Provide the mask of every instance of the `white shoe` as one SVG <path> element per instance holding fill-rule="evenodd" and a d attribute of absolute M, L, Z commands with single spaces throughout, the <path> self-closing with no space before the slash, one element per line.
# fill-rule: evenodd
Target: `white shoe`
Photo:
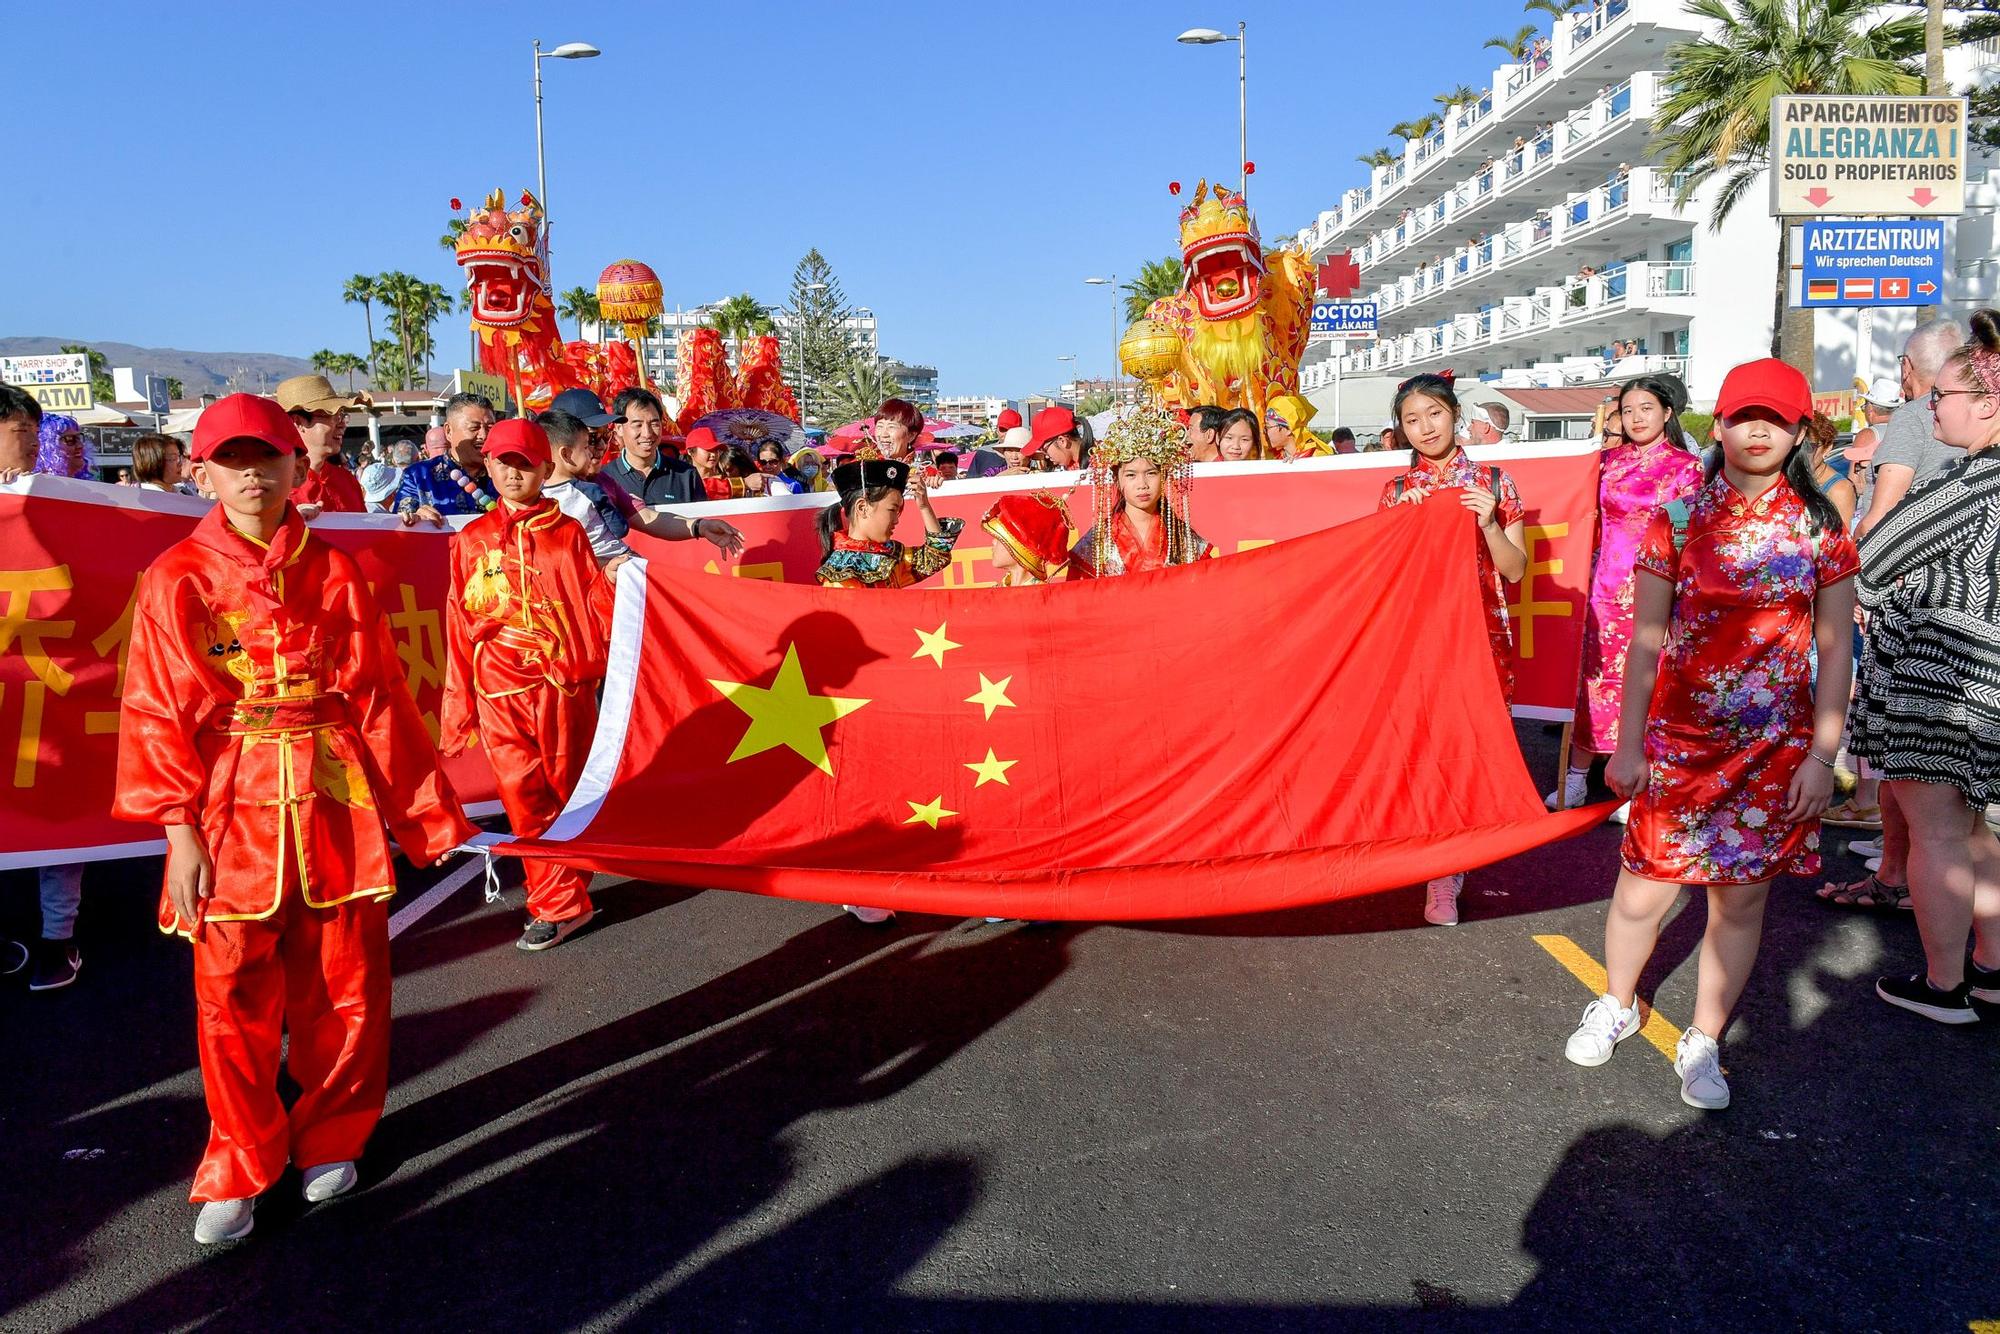
<path fill-rule="evenodd" d="M 1687 1105 L 1706 1110 L 1722 1110 L 1730 1105 L 1730 1089 L 1720 1069 L 1718 1043 L 1698 1029 L 1691 1027 L 1684 1031 L 1677 1045 L 1675 1068 L 1681 1079 L 1681 1098 Z"/>
<path fill-rule="evenodd" d="M 1848 851 L 1853 854 L 1865 858 L 1880 858 L 1883 854 L 1883 841 L 1879 836 L 1873 839 L 1857 840 L 1848 844 Z"/>
<path fill-rule="evenodd" d="M 1607 818 L 1608 822 L 1623 825 L 1628 823 L 1631 806 L 1631 802 L 1627 801 L 1615 809 Z"/>
<path fill-rule="evenodd" d="M 194 1231 L 195 1240 L 201 1245 L 212 1245 L 239 1240 L 250 1235 L 254 1225 L 254 1197 L 207 1202 L 203 1204 L 198 1215 Z"/>
<path fill-rule="evenodd" d="M 1864 869 L 1872 873 L 1879 872 L 1883 859 L 1879 856 L 1870 856 L 1863 861 Z"/>
<path fill-rule="evenodd" d="M 1589 785 L 1588 773 L 1571 770 L 1566 770 L 1563 787 L 1560 792 L 1553 790 L 1545 795 L 1544 800 L 1546 809 L 1555 810 L 1560 805 L 1565 809 L 1577 807 L 1585 803 L 1588 795 Z"/>
<path fill-rule="evenodd" d="M 315 1203 L 329 1200 L 347 1192 L 357 1184 L 358 1176 L 355 1165 L 351 1160 L 308 1167 L 302 1171 L 302 1195 L 306 1201 Z"/>
<path fill-rule="evenodd" d="M 1464 872 L 1437 878 L 1427 883 L 1424 917 L 1429 924 L 1441 926 L 1454 926 L 1459 923 L 1458 898 L 1465 880 Z"/>
<path fill-rule="evenodd" d="M 893 910 L 853 905 L 842 905 L 844 911 L 850 914 L 864 924 L 877 925 L 891 921 L 895 915 Z"/>
<path fill-rule="evenodd" d="M 1640 1030 L 1641 1023 L 1637 1006 L 1621 1007 L 1614 996 L 1605 993 L 1586 1007 L 1578 1027 L 1566 1042 L 1565 1057 L 1573 1063 L 1587 1068 L 1600 1066 L 1609 1060 L 1617 1044 Z"/>

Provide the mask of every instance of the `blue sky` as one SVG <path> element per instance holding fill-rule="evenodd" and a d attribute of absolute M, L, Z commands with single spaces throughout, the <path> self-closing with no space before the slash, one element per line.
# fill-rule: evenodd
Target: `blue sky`
<path fill-rule="evenodd" d="M 1433 108 L 1432 95 L 1462 81 L 1484 87 L 1499 54 L 1479 44 L 1526 21 L 1517 0 L 1004 4 L 445 4 L 15 6 L 5 20 L 9 48 L 47 59 L 49 72 L 0 84 L 0 122 L 16 127 L 15 175 L 0 210 L 9 271 L 0 334 L 44 334 L 229 351 L 363 350 L 361 312 L 337 297 L 344 276 L 399 267 L 456 288 L 460 274 L 438 243 L 453 198 L 534 187 L 531 42 L 589 41 L 605 52 L 593 61 L 545 62 L 545 121 L 556 284 L 590 284 L 611 259 L 639 257 L 660 271 L 670 304 L 696 305 L 740 290 L 782 301 L 796 260 L 814 245 L 830 259 L 850 299 L 878 313 L 885 354 L 938 365 L 942 392 L 1016 395 L 1053 388 L 1074 352 L 1085 374 L 1105 374 L 1113 357 L 1109 297 L 1081 281 L 1176 249 L 1171 180 L 1234 176 L 1237 140 L 1235 46 L 1183 47 L 1172 39 L 1186 27 L 1249 25 L 1251 199 L 1267 237 L 1295 230 L 1363 177 L 1355 155 L 1390 142 L 1385 126 Z"/>

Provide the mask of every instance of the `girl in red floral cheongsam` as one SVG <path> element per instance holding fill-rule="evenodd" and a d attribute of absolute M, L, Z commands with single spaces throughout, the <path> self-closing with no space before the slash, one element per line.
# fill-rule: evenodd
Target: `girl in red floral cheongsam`
<path fill-rule="evenodd" d="M 1514 680 L 1512 641 L 1504 585 L 1521 581 L 1528 563 L 1524 542 L 1524 506 L 1514 481 L 1498 467 L 1470 460 L 1458 438 L 1461 410 L 1450 375 L 1421 374 L 1401 383 L 1392 403 L 1392 416 L 1403 439 L 1411 446 L 1413 466 L 1386 483 L 1377 509 L 1384 510 L 1401 503 L 1421 503 L 1448 491 L 1477 518 L 1475 556 L 1495 667 L 1504 696 L 1511 702 Z M 1456 925 L 1464 872 L 1432 879 L 1427 886 L 1425 919 L 1433 925 Z"/>
<path fill-rule="evenodd" d="M 1834 505 L 1814 482 L 1806 425 L 1813 407 L 1805 376 L 1779 360 L 1768 359 L 1735 367 L 1724 380 L 1716 406 L 1722 448 L 1708 460 L 1702 489 L 1657 511 L 1638 550 L 1634 620 L 1617 746 L 1606 768 L 1609 786 L 1633 801 L 1606 928 L 1607 993 L 1591 1003 L 1566 1048 L 1568 1060 L 1591 1067 L 1608 1060 L 1617 1042 L 1639 1029 L 1636 983 L 1683 885 L 1706 887 L 1708 904 L 1693 1023 L 1680 1037 L 1675 1064 L 1686 1104 L 1716 1110 L 1730 1103 L 1716 1045 L 1757 957 L 1769 884 L 1779 874 L 1809 875 L 1818 871 L 1818 820 L 1831 795 L 1847 700 L 1857 552 Z"/>

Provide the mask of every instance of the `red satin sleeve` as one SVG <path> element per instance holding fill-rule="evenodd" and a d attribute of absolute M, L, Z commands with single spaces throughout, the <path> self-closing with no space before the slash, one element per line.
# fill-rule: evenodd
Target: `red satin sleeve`
<path fill-rule="evenodd" d="M 447 656 L 445 685 L 441 707 L 439 748 L 447 756 L 461 753 L 470 742 L 475 725 L 472 689 L 471 636 L 470 619 L 464 607 L 466 554 L 469 549 L 466 534 L 462 530 L 449 544 L 449 589 L 444 611 Z"/>
<path fill-rule="evenodd" d="M 218 699 L 204 684 L 206 669 L 187 632 L 187 609 L 180 606 L 178 578 L 157 568 L 142 577 L 128 650 L 125 691 L 120 708 L 117 777 L 111 813 L 116 818 L 158 825 L 199 824 L 208 775 L 195 736 Z"/>

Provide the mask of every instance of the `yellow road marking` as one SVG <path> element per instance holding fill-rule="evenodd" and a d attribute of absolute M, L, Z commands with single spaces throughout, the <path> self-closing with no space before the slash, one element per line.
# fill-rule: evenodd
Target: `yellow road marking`
<path fill-rule="evenodd" d="M 1608 984 L 1607 974 L 1601 965 L 1572 940 L 1563 935 L 1537 935 L 1532 938 L 1596 996 L 1605 994 Z M 1681 1031 L 1641 997 L 1638 1002 L 1643 1023 L 1640 1034 L 1672 1063 Z M 2000 1334 L 2000 1328 L 1993 1331 L 1980 1331 L 1980 1334 Z"/>
<path fill-rule="evenodd" d="M 1967 1323 L 1970 1334 L 2000 1334 L 2000 1319 L 1992 1320 L 1974 1320 Z"/>

